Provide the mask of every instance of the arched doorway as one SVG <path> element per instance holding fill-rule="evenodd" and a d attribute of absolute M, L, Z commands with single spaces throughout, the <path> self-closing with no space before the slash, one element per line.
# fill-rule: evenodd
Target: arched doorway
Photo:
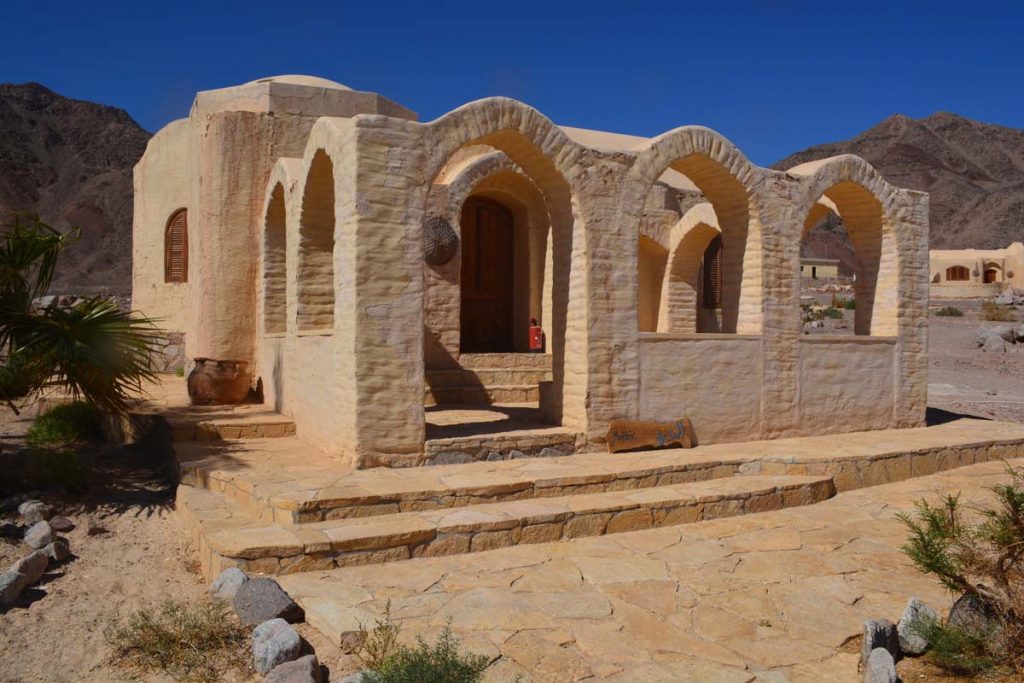
<path fill-rule="evenodd" d="M 462 353 L 499 353 L 512 352 L 514 347 L 515 273 L 515 234 L 513 213 L 498 201 L 482 197 L 470 197 L 463 207 L 461 222 L 462 255 L 461 268 L 460 349 Z"/>

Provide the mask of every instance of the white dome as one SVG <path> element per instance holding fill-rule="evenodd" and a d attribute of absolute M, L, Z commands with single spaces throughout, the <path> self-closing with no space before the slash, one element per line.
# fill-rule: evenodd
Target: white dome
<path fill-rule="evenodd" d="M 253 85 L 261 83 L 274 82 L 330 89 L 351 90 L 351 88 L 337 82 L 322 78 L 313 76 L 301 75 L 281 75 L 277 76 L 261 78 L 245 84 L 246 85 Z"/>

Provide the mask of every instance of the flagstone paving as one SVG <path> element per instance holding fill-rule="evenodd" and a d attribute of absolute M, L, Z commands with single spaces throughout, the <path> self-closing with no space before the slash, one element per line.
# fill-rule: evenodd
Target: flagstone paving
<path fill-rule="evenodd" d="M 354 567 L 281 576 L 278 581 L 303 605 L 309 622 L 338 645 L 350 645 L 361 624 L 371 626 L 388 604 L 406 639 L 422 634 L 431 639 L 448 622 L 469 648 L 494 659 L 487 680 L 560 681 L 580 680 L 751 683 L 857 681 L 857 657 L 838 649 L 859 632 L 865 618 L 898 618 L 909 596 L 918 596 L 943 611 L 951 602 L 936 581 L 917 573 L 899 551 L 907 532 L 895 515 L 921 498 L 959 489 L 972 501 L 987 495 L 987 486 L 1007 478 L 1003 462 L 987 462 L 903 481 L 850 491 L 810 506 L 594 538 L 520 546 L 461 556 L 416 559 L 382 566 Z"/>

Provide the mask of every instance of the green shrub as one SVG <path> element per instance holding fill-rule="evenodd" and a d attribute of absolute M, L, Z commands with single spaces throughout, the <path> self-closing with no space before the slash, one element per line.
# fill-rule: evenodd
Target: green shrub
<path fill-rule="evenodd" d="M 939 667 L 956 674 L 973 675 L 992 669 L 1000 664 L 1000 659 L 992 653 L 989 644 L 994 640 L 994 634 L 978 634 L 962 628 L 944 625 L 938 620 L 926 617 L 921 617 L 911 625 L 913 631 L 925 639 L 929 645 L 928 657 Z"/>
<path fill-rule="evenodd" d="M 180 367 L 175 368 L 174 373 L 177 377 L 184 377 L 184 368 L 179 366 Z"/>
<path fill-rule="evenodd" d="M 843 319 L 843 312 L 834 307 L 831 306 L 823 310 L 823 315 L 828 318 L 835 319 Z"/>
<path fill-rule="evenodd" d="M 99 411 L 92 405 L 82 402 L 73 402 L 52 408 L 36 419 L 28 431 L 26 438 L 29 443 L 36 446 L 54 445 L 58 446 L 96 442 L 102 440 L 101 417 Z"/>
<path fill-rule="evenodd" d="M 952 306 L 944 306 L 936 311 L 936 315 L 942 317 L 963 317 L 964 314 L 962 310 L 956 307 Z"/>
<path fill-rule="evenodd" d="M 856 306 L 856 301 L 853 297 L 848 299 L 844 299 L 841 303 L 841 307 L 846 310 L 855 310 Z"/>
<path fill-rule="evenodd" d="M 1013 311 L 1009 308 L 991 301 L 982 302 L 982 312 L 981 316 L 983 320 L 999 322 L 1012 322 L 1016 321 L 1016 317 Z"/>
<path fill-rule="evenodd" d="M 969 671 L 1003 664 L 1024 670 L 1024 470 L 1007 466 L 1011 482 L 991 487 L 995 500 L 984 507 L 972 508 L 968 517 L 957 495 L 947 495 L 936 505 L 924 500 L 917 502 L 915 514 L 899 514 L 911 533 L 902 550 L 922 572 L 932 574 L 955 596 L 968 595 L 990 612 L 994 621 L 987 632 L 970 631 L 941 624 L 926 625 L 936 636 L 932 651 L 936 664 L 955 670 Z"/>
<path fill-rule="evenodd" d="M 112 650 L 112 657 L 115 662 L 145 672 L 160 671 L 178 680 L 204 682 L 223 681 L 225 671 L 238 668 L 251 659 L 248 653 L 249 637 L 247 632 L 232 615 L 225 604 L 217 602 L 190 607 L 180 602 L 167 600 L 156 611 L 140 610 L 130 615 L 125 623 L 107 626 L 105 637 Z"/>
<path fill-rule="evenodd" d="M 369 669 L 368 679 L 373 683 L 476 683 L 481 680 L 490 662 L 483 656 L 460 652 L 461 641 L 451 632 L 450 624 L 443 628 L 436 642 L 432 646 L 419 636 L 415 646 L 410 647 L 397 643 L 401 628 L 391 620 L 389 602 L 383 619 L 379 619 L 374 629 L 368 632 L 363 628 L 363 645 L 358 655 L 363 664 Z"/>

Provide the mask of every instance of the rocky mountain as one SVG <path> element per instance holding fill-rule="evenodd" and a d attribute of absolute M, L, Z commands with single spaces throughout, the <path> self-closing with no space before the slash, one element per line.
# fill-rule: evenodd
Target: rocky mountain
<path fill-rule="evenodd" d="M 0 84 L 0 216 L 5 223 L 12 211 L 38 213 L 42 219 L 60 230 L 73 225 L 81 227 L 81 240 L 67 250 L 59 264 L 53 291 L 57 293 L 129 293 L 131 285 L 131 235 L 133 200 L 132 168 L 141 156 L 150 137 L 124 110 L 63 97 L 38 84 Z"/>
<path fill-rule="evenodd" d="M 783 171 L 799 164 L 844 153 L 856 154 L 869 161 L 893 184 L 930 193 L 930 244 L 932 248 L 999 248 L 1024 238 L 1024 130 L 978 122 L 945 111 L 920 119 L 894 115 L 850 140 L 815 146 L 780 161 L 772 166 Z M 853 261 L 849 244 L 837 221 L 815 227 L 805 246 L 805 255 L 824 256 L 827 249 L 833 258 Z"/>

